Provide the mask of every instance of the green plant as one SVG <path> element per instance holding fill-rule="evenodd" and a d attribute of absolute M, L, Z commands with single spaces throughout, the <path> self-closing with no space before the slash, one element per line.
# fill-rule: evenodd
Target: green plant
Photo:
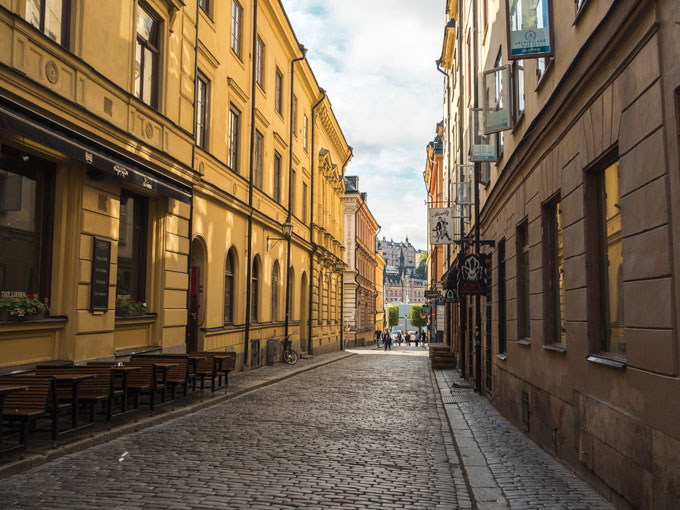
<path fill-rule="evenodd" d="M 146 303 L 140 302 L 135 301 L 129 298 L 117 298 L 115 307 L 116 315 L 129 315 L 139 313 L 143 313 L 147 307 Z"/>
<path fill-rule="evenodd" d="M 393 305 L 388 308 L 388 323 L 390 327 L 397 326 L 399 323 L 399 308 L 397 305 Z"/>
<path fill-rule="evenodd" d="M 415 304 L 411 305 L 410 312 L 410 322 L 416 327 L 420 329 L 427 325 L 427 316 L 422 316 L 422 304 Z"/>
<path fill-rule="evenodd" d="M 49 308 L 46 302 L 41 301 L 31 294 L 24 297 L 8 297 L 0 298 L 0 310 L 5 311 L 9 313 L 9 318 L 13 320 L 19 320 L 25 317 L 35 316 L 49 311 Z"/>

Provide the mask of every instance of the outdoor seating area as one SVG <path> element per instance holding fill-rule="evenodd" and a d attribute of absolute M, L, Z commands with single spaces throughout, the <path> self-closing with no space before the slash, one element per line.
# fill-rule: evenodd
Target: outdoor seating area
<path fill-rule="evenodd" d="M 131 354 L 127 361 L 93 361 L 85 363 L 64 362 L 39 364 L 31 369 L 0 376 L 0 462 L 6 460 L 10 455 L 27 449 L 31 440 L 56 447 L 62 436 L 73 437 L 76 432 L 92 427 L 109 429 L 125 422 L 119 416 L 128 415 L 135 420 L 134 414 L 146 410 L 153 415 L 160 404 L 183 405 L 204 397 L 206 380 L 210 385 L 210 394 L 227 388 L 229 372 L 235 368 L 235 352 L 193 352 L 188 354 Z M 180 393 L 183 400 L 177 400 Z"/>
<path fill-rule="evenodd" d="M 434 369 L 447 369 L 454 368 L 456 360 L 455 352 L 451 350 L 449 345 L 441 343 L 437 344 L 429 344 L 429 356 L 431 367 Z"/>

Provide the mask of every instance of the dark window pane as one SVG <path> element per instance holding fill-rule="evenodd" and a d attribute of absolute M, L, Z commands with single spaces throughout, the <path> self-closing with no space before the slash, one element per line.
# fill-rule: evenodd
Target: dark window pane
<path fill-rule="evenodd" d="M 148 211 L 148 202 L 146 198 L 123 190 L 120 201 L 120 213 L 119 228 L 117 282 L 116 293 L 117 297 L 128 297 L 133 300 L 139 302 L 145 301 L 146 248 L 147 236 L 147 228 L 146 224 Z"/>
<path fill-rule="evenodd" d="M 234 269 L 233 254 L 230 252 L 227 257 L 225 271 L 225 283 L 224 306 L 224 323 L 233 323 L 233 304 L 234 282 Z"/>

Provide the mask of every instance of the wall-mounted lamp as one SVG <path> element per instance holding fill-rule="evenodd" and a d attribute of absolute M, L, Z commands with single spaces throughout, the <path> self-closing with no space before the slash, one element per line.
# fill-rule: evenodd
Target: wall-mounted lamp
<path fill-rule="evenodd" d="M 335 265 L 335 271 L 339 273 L 344 271 L 345 267 L 344 261 L 338 260 Z"/>
<path fill-rule="evenodd" d="M 290 219 L 287 219 L 285 223 L 282 224 L 282 233 L 283 237 L 279 237 L 267 236 L 267 250 L 271 249 L 276 243 L 282 240 L 288 240 L 292 235 L 293 225 Z"/>

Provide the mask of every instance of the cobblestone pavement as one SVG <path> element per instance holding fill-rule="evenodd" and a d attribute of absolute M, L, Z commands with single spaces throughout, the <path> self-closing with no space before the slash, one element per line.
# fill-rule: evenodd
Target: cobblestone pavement
<path fill-rule="evenodd" d="M 0 504 L 4 509 L 17 508 L 63 509 L 128 508 L 158 509 L 271 508 L 470 508 L 462 472 L 458 464 L 439 394 L 435 387 L 426 356 L 408 352 L 387 354 L 365 349 L 360 354 L 296 376 L 177 419 L 40 466 L 25 473 L 0 481 Z"/>
<path fill-rule="evenodd" d="M 445 405 L 467 475 L 479 508 L 556 509 L 608 509 L 613 508 L 604 498 L 505 419 L 487 400 L 469 389 L 462 389 L 456 385 L 466 385 L 465 381 L 461 380 L 455 370 L 438 371 L 439 386 L 444 397 L 447 392 L 460 402 Z"/>

